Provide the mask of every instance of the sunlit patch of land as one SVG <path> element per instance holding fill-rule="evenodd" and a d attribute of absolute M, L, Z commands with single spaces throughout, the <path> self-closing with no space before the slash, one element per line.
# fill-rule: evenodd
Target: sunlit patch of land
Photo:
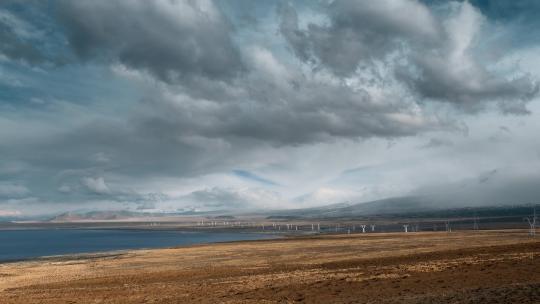
<path fill-rule="evenodd" d="M 141 250 L 117 254 L 57 258 L 4 264 L 0 264 L 0 297 L 3 303 L 298 303 L 523 303 L 540 303 L 540 239 L 531 237 L 523 230 L 501 230 L 495 231 L 392 233 L 310 236 L 274 240 L 222 243 L 169 249 Z"/>

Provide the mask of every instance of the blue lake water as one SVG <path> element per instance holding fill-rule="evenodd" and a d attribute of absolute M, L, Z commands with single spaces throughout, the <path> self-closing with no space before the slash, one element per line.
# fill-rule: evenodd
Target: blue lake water
<path fill-rule="evenodd" d="M 0 261 L 9 261 L 34 258 L 45 256 L 84 253 L 90 253 L 131 249 L 156 248 L 205 243 L 276 238 L 272 235 L 228 232 L 192 232 L 169 230 L 146 230 L 124 229 L 42 229 L 38 230 L 0 230 Z"/>

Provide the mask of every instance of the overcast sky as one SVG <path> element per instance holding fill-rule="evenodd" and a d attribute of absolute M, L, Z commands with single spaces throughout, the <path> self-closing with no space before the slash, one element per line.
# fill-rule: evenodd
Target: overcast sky
<path fill-rule="evenodd" d="M 527 203 L 540 200 L 540 102 L 539 98 L 540 58 L 540 1 L 477 0 L 473 1 L 400 0 L 354 1 L 253 1 L 249 0 L 201 1 L 161 0 L 27 1 L 1 0 L 0 5 L 0 216 L 47 214 L 71 210 L 116 209 L 159 211 L 308 207 L 341 202 L 362 202 L 383 198 L 436 192 L 449 198 L 444 202 L 473 205 L 495 200 L 505 203 Z"/>

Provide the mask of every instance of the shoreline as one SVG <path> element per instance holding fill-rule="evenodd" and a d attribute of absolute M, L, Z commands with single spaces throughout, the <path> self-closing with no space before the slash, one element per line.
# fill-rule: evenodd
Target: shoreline
<path fill-rule="evenodd" d="M 371 238 L 383 237 L 389 235 L 402 235 L 405 237 L 410 237 L 416 234 L 447 234 L 442 231 L 433 232 L 429 231 L 404 234 L 397 232 L 382 232 L 362 234 L 358 233 L 353 234 L 333 233 L 297 233 L 277 232 L 271 231 L 267 232 L 235 230 L 228 228 L 213 228 L 208 230 L 188 227 L 148 229 L 135 227 L 126 228 L 114 227 L 94 227 L 90 228 L 82 227 L 64 227 L 62 228 L 54 228 L 60 230 L 116 230 L 139 231 L 169 231 L 195 233 L 231 233 L 272 236 L 268 238 L 239 240 L 214 241 L 158 247 L 147 247 L 120 249 L 114 250 L 92 251 L 40 256 L 16 259 L 0 260 L 0 265 L 20 263 L 47 262 L 61 262 L 81 260 L 87 260 L 119 256 L 145 251 L 191 248 L 216 244 L 233 244 L 238 243 L 269 242 L 277 240 L 306 240 L 323 238 L 328 237 L 339 237 L 361 236 Z M 458 231 L 452 233 L 491 233 L 495 232 L 504 233 L 527 232 L 525 229 L 505 229 L 501 230 L 493 229 L 494 230 Z M 51 230 L 52 228 L 24 228 L 20 229 L 9 229 L 9 231 L 26 230 Z"/>
<path fill-rule="evenodd" d="M 442 303 L 455 302 L 450 296 L 466 303 L 468 298 L 497 297 L 503 291 L 514 303 L 532 303 L 522 299 L 540 300 L 540 294 L 535 293 L 540 285 L 540 239 L 527 237 L 525 230 L 506 231 L 456 232 L 448 234 L 443 232 L 393 233 L 342 235 L 326 235 L 185 245 L 172 248 L 140 250 L 129 250 L 117 255 L 63 256 L 58 259 L 26 261 L 0 265 L 0 296 L 7 303 L 54 303 L 63 302 L 86 303 L 93 301 L 116 304 L 153 302 L 170 303 L 283 303 L 301 302 L 312 303 L 349 303 L 361 298 L 367 302 L 390 301 L 402 303 Z"/>
<path fill-rule="evenodd" d="M 135 254 L 139 252 L 149 251 L 170 250 L 174 249 L 191 248 L 210 245 L 219 244 L 251 243 L 272 241 L 280 239 L 281 240 L 289 238 L 292 238 L 303 237 L 301 236 L 281 235 L 274 238 L 259 239 L 241 240 L 206 242 L 182 245 L 161 247 L 150 247 L 130 249 L 113 250 L 94 252 L 86 252 L 45 256 L 36 257 L 26 259 L 10 260 L 0 260 L 0 266 L 3 265 L 17 263 L 27 263 L 42 262 L 64 262 L 82 260 L 88 260 L 104 258 L 117 257 L 128 254 Z M 253 233 L 245 232 L 247 234 L 251 234 Z"/>
<path fill-rule="evenodd" d="M 104 231 L 141 232 L 150 233 L 146 237 L 150 236 L 154 232 L 158 233 L 162 232 L 166 232 L 178 233 L 178 240 L 176 244 L 149 245 L 141 244 L 141 246 L 123 246 L 126 248 L 98 249 L 92 249 L 84 248 L 79 251 L 70 252 L 55 254 L 47 254 L 36 256 L 5 258 L 0 258 L 0 265 L 25 262 L 43 262 L 54 261 L 59 262 L 67 260 L 76 260 L 93 259 L 107 256 L 127 254 L 133 251 L 138 251 L 166 249 L 171 249 L 192 246 L 223 243 L 230 243 L 246 241 L 252 241 L 269 240 L 287 237 L 288 235 L 269 232 L 247 231 L 239 231 L 224 229 L 204 230 L 176 228 L 150 229 L 142 229 L 138 227 L 121 228 L 115 227 L 94 227 L 90 228 L 80 227 L 71 227 L 67 228 L 45 228 L 17 229 L 3 230 L 6 231 L 15 232 L 20 231 L 22 232 L 33 231 L 55 232 L 60 230 L 89 232 L 94 231 Z M 229 235 L 236 235 L 239 239 L 226 239 Z M 217 236 L 217 240 L 209 239 L 204 239 L 208 236 Z M 196 239 L 197 234 L 203 235 L 202 239 Z M 220 234 L 225 235 L 225 239 L 221 240 L 219 238 Z M 243 240 L 242 235 L 249 237 Z M 186 239 L 185 237 L 195 237 L 192 239 Z M 167 242 L 174 242 L 173 238 Z M 254 239 L 248 238 L 252 236 Z"/>
<path fill-rule="evenodd" d="M 304 241 L 328 238 L 341 238 L 354 237 L 381 238 L 390 235 L 402 235 L 405 237 L 409 237 L 420 234 L 447 234 L 443 231 L 433 232 L 421 232 L 404 234 L 393 232 L 384 232 L 365 234 L 356 233 L 356 234 L 323 233 L 315 234 L 298 234 L 276 233 L 272 232 L 264 233 L 245 231 L 237 231 L 218 228 L 221 230 L 211 231 L 196 231 L 190 230 L 184 232 L 208 232 L 223 233 L 232 232 L 242 234 L 254 234 L 271 235 L 276 237 L 256 239 L 203 242 L 189 244 L 158 247 L 146 247 L 86 252 L 39 256 L 12 260 L 0 260 L 0 266 L 8 264 L 22 263 L 47 262 L 62 262 L 82 260 L 88 260 L 112 257 L 116 257 L 129 254 L 135 254 L 139 252 L 180 249 L 223 244 L 233 244 L 266 242 L 281 241 Z M 488 233 L 492 232 L 509 233 L 527 231 L 523 229 L 505 229 L 503 230 L 493 230 L 463 231 L 453 232 L 453 234 L 460 233 Z M 132 229 L 120 228 L 59 228 L 57 229 L 76 230 L 141 230 L 146 231 L 146 229 L 130 228 Z M 161 229 L 164 231 L 185 231 L 181 229 Z M 36 228 L 31 230 L 48 230 L 48 228 Z"/>

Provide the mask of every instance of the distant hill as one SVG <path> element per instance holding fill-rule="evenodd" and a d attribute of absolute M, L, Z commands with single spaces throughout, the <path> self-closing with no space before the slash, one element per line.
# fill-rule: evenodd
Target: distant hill
<path fill-rule="evenodd" d="M 400 213 L 411 212 L 421 210 L 432 210 L 437 209 L 437 206 L 419 197 L 400 197 L 398 198 L 391 198 L 363 203 L 351 204 L 335 204 L 318 207 L 289 210 L 275 211 L 268 217 L 273 219 L 284 218 L 318 217 L 322 218 L 331 217 L 364 216 L 371 215 Z"/>
<path fill-rule="evenodd" d="M 309 208 L 274 212 L 267 217 L 268 219 L 303 218 L 336 218 L 375 217 L 379 216 L 390 217 L 409 217 L 413 218 L 418 217 L 425 218 L 432 217 L 436 218 L 455 217 L 490 216 L 523 216 L 531 214 L 531 206 L 524 204 L 512 206 L 511 205 L 479 206 L 473 207 L 465 206 L 447 207 L 452 204 L 445 204 L 435 199 L 425 196 L 411 196 L 407 197 L 399 197 L 379 200 L 363 203 L 354 204 L 345 206 L 335 205 L 325 206 L 317 208 Z"/>
<path fill-rule="evenodd" d="M 234 219 L 235 215 L 252 216 L 262 216 L 270 220 L 294 220 L 316 218 L 322 219 L 331 218 L 383 217 L 388 218 L 396 217 L 419 218 L 451 218 L 479 216 L 483 217 L 526 216 L 532 214 L 531 204 L 522 204 L 506 205 L 502 204 L 467 206 L 465 200 L 458 203 L 445 201 L 433 196 L 408 196 L 406 197 L 397 197 L 356 204 L 342 203 L 310 208 L 287 210 L 261 211 L 240 213 L 226 210 L 207 212 L 198 212 L 192 211 L 186 212 L 170 213 L 137 212 L 123 210 L 113 211 L 69 212 L 60 214 L 48 220 L 52 222 L 104 221 L 140 220 L 144 221 L 148 219 L 157 220 L 168 218 L 191 216 L 203 216 L 215 219 Z M 540 214 L 540 203 L 537 208 Z"/>

